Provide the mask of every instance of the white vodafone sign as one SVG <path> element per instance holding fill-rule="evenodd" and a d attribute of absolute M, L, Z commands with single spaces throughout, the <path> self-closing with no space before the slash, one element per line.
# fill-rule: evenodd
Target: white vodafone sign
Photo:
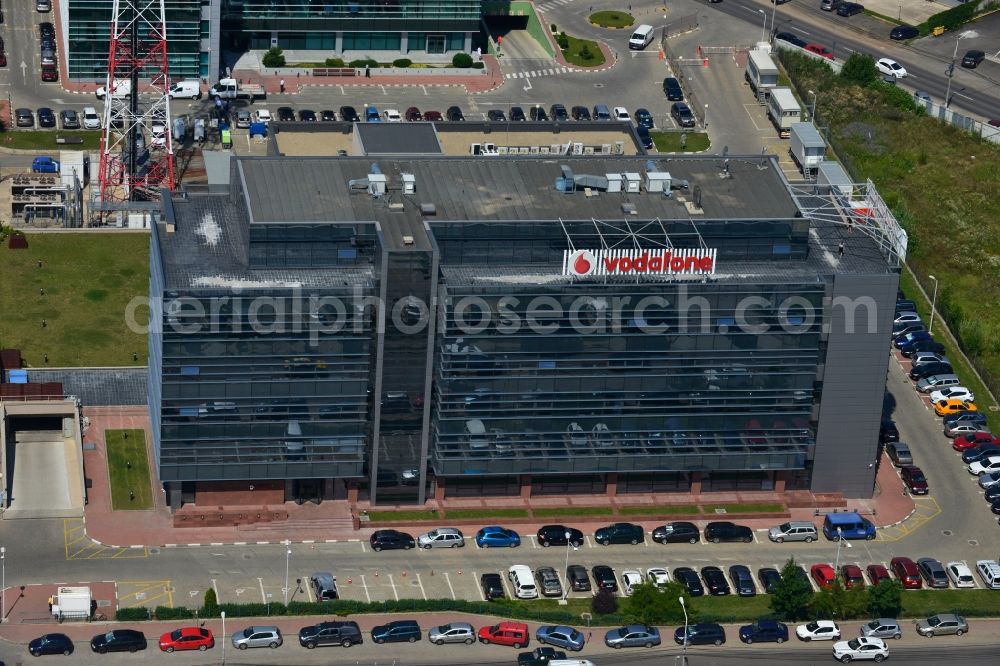
<path fill-rule="evenodd" d="M 625 249 L 595 250 L 564 250 L 563 275 L 578 277 L 584 277 L 594 275 L 640 275 L 644 274 L 667 275 L 699 275 L 714 274 L 717 249 L 677 249 L 663 250 Z"/>

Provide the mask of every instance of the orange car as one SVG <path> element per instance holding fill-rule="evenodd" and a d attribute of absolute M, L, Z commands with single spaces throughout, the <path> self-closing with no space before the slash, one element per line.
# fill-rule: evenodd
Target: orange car
<path fill-rule="evenodd" d="M 941 400 L 934 404 L 934 411 L 937 416 L 942 417 L 957 413 L 963 411 L 978 411 L 977 407 L 973 402 L 969 402 L 956 399 Z"/>

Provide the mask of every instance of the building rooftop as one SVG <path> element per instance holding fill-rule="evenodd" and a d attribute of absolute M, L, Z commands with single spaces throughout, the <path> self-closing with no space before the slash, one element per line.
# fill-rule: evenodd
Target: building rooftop
<path fill-rule="evenodd" d="M 357 135 L 364 153 L 370 156 L 387 155 L 428 155 L 439 154 L 443 152 L 433 123 L 407 123 L 356 123 L 353 130 Z"/>

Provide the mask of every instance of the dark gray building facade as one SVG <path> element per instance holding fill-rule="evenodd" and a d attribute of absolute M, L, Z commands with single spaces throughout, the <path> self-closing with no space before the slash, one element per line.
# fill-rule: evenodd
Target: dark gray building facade
<path fill-rule="evenodd" d="M 733 159 L 721 173 L 717 158 L 654 159 L 607 156 L 548 159 L 418 158 L 375 163 L 369 158 L 250 158 L 234 160 L 229 193 L 173 198 L 152 238 L 153 312 L 159 328 L 150 337 L 150 401 L 159 471 L 174 506 L 197 501 L 199 489 L 284 483 L 285 499 L 367 498 L 378 504 L 421 503 L 430 497 L 626 494 L 744 489 L 842 491 L 847 498 L 872 495 L 899 258 L 881 242 L 886 222 L 845 223 L 843 202 L 827 188 L 789 186 L 774 160 Z"/>

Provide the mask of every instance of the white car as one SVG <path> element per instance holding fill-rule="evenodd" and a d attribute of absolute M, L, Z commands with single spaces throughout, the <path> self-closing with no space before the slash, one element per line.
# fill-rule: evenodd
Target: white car
<path fill-rule="evenodd" d="M 620 107 L 614 107 L 612 113 L 614 120 L 627 122 L 631 121 L 631 117 L 627 109 L 619 106 Z"/>
<path fill-rule="evenodd" d="M 915 312 L 910 311 L 908 312 L 901 312 L 897 314 L 892 323 L 922 323 L 922 320 L 919 314 Z"/>
<path fill-rule="evenodd" d="M 935 391 L 930 394 L 931 402 L 936 403 L 941 400 L 956 399 L 971 402 L 975 402 L 975 397 L 973 392 L 966 388 L 961 386 L 952 386 Z"/>
<path fill-rule="evenodd" d="M 627 596 L 631 595 L 634 587 L 643 583 L 642 574 L 636 570 L 626 570 L 621 573 L 621 578 L 623 586 L 623 593 Z"/>
<path fill-rule="evenodd" d="M 947 574 L 956 588 L 972 588 L 976 587 L 971 570 L 964 562 L 955 561 L 947 563 L 946 568 Z"/>
<path fill-rule="evenodd" d="M 876 67 L 882 74 L 895 76 L 897 78 L 903 78 L 907 76 L 907 70 L 894 60 L 887 58 L 881 58 L 876 63 Z"/>
<path fill-rule="evenodd" d="M 836 643 L 833 647 L 833 657 L 839 661 L 845 663 L 855 660 L 871 660 L 879 663 L 889 657 L 888 647 L 882 639 L 876 638 L 859 637 L 851 640 Z"/>
<path fill-rule="evenodd" d="M 418 546 L 424 549 L 439 548 L 450 548 L 465 547 L 464 536 L 461 531 L 455 528 L 438 528 L 418 536 L 417 542 Z"/>
<path fill-rule="evenodd" d="M 969 473 L 977 476 L 982 474 L 1000 471 L 1000 456 L 991 456 L 981 460 L 970 464 L 968 468 Z"/>
<path fill-rule="evenodd" d="M 84 129 L 100 129 L 103 121 L 102 116 L 99 115 L 94 107 L 84 107 L 82 114 L 82 122 Z"/>
<path fill-rule="evenodd" d="M 397 109 L 388 109 L 383 112 L 384 121 L 390 123 L 402 123 L 402 117 Z"/>
<path fill-rule="evenodd" d="M 156 123 L 151 126 L 151 146 L 162 147 L 166 146 L 167 139 L 166 136 L 166 127 L 162 124 Z"/>
<path fill-rule="evenodd" d="M 979 475 L 978 484 L 984 490 L 1000 483 L 1000 471 L 994 471 L 996 472 L 986 473 Z"/>
<path fill-rule="evenodd" d="M 257 109 L 254 113 L 255 122 L 261 122 L 259 123 L 270 124 L 272 117 L 268 109 Z"/>
<path fill-rule="evenodd" d="M 838 626 L 835 622 L 826 620 L 819 620 L 796 626 L 796 635 L 799 639 L 804 641 L 827 640 L 838 640 L 841 636 L 841 632 Z"/>
<path fill-rule="evenodd" d="M 657 587 L 662 587 L 666 585 L 671 581 L 667 569 L 659 567 L 655 567 L 647 569 L 647 577 L 650 583 Z"/>

